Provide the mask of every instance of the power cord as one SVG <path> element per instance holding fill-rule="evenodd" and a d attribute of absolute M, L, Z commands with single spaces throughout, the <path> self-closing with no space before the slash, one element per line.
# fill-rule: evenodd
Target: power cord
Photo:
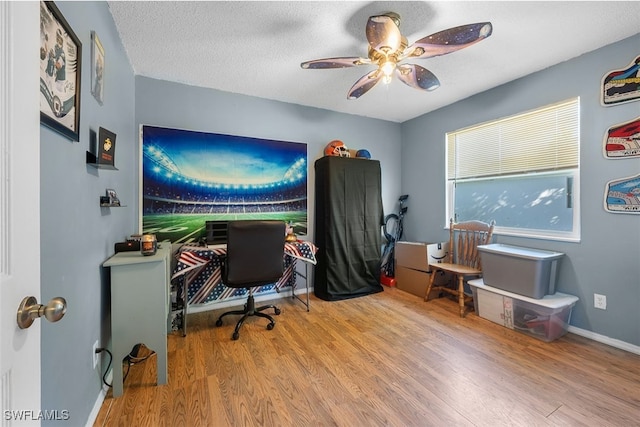
<path fill-rule="evenodd" d="M 142 347 L 147 348 L 144 344 L 136 344 L 133 348 L 131 352 L 123 359 L 123 363 L 127 362 L 127 370 L 123 377 L 123 384 L 129 374 L 130 368 L 132 365 L 146 361 L 147 359 L 156 354 L 155 351 L 151 351 L 150 353 L 143 357 L 138 357 L 139 352 Z M 104 348 L 98 348 L 94 351 L 98 354 L 104 351 L 109 355 L 109 361 L 106 369 L 103 375 L 102 379 L 104 384 L 108 387 L 112 387 L 112 384 L 106 383 L 106 376 L 111 366 L 113 359 L 113 355 L 108 349 Z"/>
<path fill-rule="evenodd" d="M 106 369 L 104 374 L 103 375 L 102 380 L 104 384 L 108 387 L 112 387 L 112 384 L 108 384 L 106 381 L 106 376 L 109 371 L 109 369 L 111 366 L 113 357 L 111 352 L 108 349 L 104 348 L 98 348 L 94 351 L 98 354 L 104 351 L 109 355 L 109 361 Z"/>

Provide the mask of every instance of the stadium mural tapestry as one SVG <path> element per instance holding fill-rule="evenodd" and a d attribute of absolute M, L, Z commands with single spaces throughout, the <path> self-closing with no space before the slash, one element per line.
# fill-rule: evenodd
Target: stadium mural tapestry
<path fill-rule="evenodd" d="M 215 220 L 254 219 L 279 219 L 292 224 L 297 235 L 302 236 L 307 234 L 307 145 L 303 143 L 280 141 L 142 125 L 141 129 L 142 171 L 141 188 L 142 232 L 156 235 L 158 241 L 168 240 L 174 243 L 196 242 L 205 236 L 205 221 Z"/>

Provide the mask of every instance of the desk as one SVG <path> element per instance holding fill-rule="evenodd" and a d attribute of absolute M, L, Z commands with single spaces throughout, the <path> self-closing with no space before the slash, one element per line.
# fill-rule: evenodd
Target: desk
<path fill-rule="evenodd" d="M 177 264 L 172 277 L 172 284 L 176 286 L 177 311 L 182 310 L 181 318 L 177 315 L 173 325 L 174 330 L 181 329 L 186 336 L 186 318 L 188 305 L 204 304 L 226 300 L 240 299 L 246 295 L 247 290 L 243 288 L 228 288 L 222 282 L 222 264 L 226 255 L 226 248 L 222 247 L 211 248 L 188 245 L 184 245 L 177 255 Z M 273 291 L 279 292 L 284 287 L 289 285 L 292 289 L 292 296 L 300 300 L 309 309 L 308 265 L 316 263 L 315 254 L 317 249 L 313 243 L 302 241 L 298 241 L 285 244 L 283 260 L 284 264 L 284 274 L 277 282 L 256 288 L 254 294 L 263 294 Z M 305 279 L 306 295 L 306 303 L 295 294 L 297 275 Z M 302 260 L 305 264 L 305 273 L 303 274 L 296 269 L 297 260 Z"/>
<path fill-rule="evenodd" d="M 123 383 L 122 360 L 132 349 L 135 344 L 143 343 L 149 348 L 155 351 L 157 360 L 157 384 L 167 384 L 167 333 L 170 328 L 169 315 L 170 267 L 171 245 L 165 242 L 158 249 L 156 255 L 144 256 L 138 251 L 132 252 L 119 252 L 103 263 L 103 267 L 111 267 L 111 316 L 113 361 L 113 396 L 117 397 L 123 394 Z"/>

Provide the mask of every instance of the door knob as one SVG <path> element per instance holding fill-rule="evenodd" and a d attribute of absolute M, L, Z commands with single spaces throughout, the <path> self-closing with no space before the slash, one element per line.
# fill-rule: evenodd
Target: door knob
<path fill-rule="evenodd" d="M 17 316 L 17 323 L 20 329 L 24 329 L 29 328 L 35 319 L 43 316 L 51 322 L 57 322 L 63 317 L 66 312 L 66 300 L 61 297 L 56 297 L 50 300 L 46 305 L 38 304 L 37 300 L 34 296 L 30 296 L 23 299 L 18 309 Z"/>

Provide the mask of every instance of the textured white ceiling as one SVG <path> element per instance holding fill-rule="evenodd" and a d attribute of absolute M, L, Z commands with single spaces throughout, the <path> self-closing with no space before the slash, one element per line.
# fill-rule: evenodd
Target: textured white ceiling
<path fill-rule="evenodd" d="M 552 1 L 548 2 L 504 1 L 357 2 L 337 1 L 305 1 L 113 2 L 108 4 L 135 73 L 139 75 L 374 118 L 402 122 L 483 91 L 631 36 L 640 32 L 640 1 Z M 372 70 L 371 66 L 324 70 L 302 70 L 299 63 L 307 60 L 339 56 L 367 56 L 365 28 L 368 17 L 390 11 L 399 13 L 402 19 L 400 29 L 410 43 L 430 34 L 456 26 L 489 20 L 493 25 L 493 34 L 487 39 L 468 48 L 444 56 L 414 61 L 433 72 L 442 84 L 434 92 L 422 92 L 395 81 L 388 85 L 380 84 L 357 100 L 347 100 L 347 91 L 363 75 Z M 629 60 L 640 53 L 640 45 L 637 51 L 629 53 Z M 628 64 L 608 64 L 610 69 Z"/>

